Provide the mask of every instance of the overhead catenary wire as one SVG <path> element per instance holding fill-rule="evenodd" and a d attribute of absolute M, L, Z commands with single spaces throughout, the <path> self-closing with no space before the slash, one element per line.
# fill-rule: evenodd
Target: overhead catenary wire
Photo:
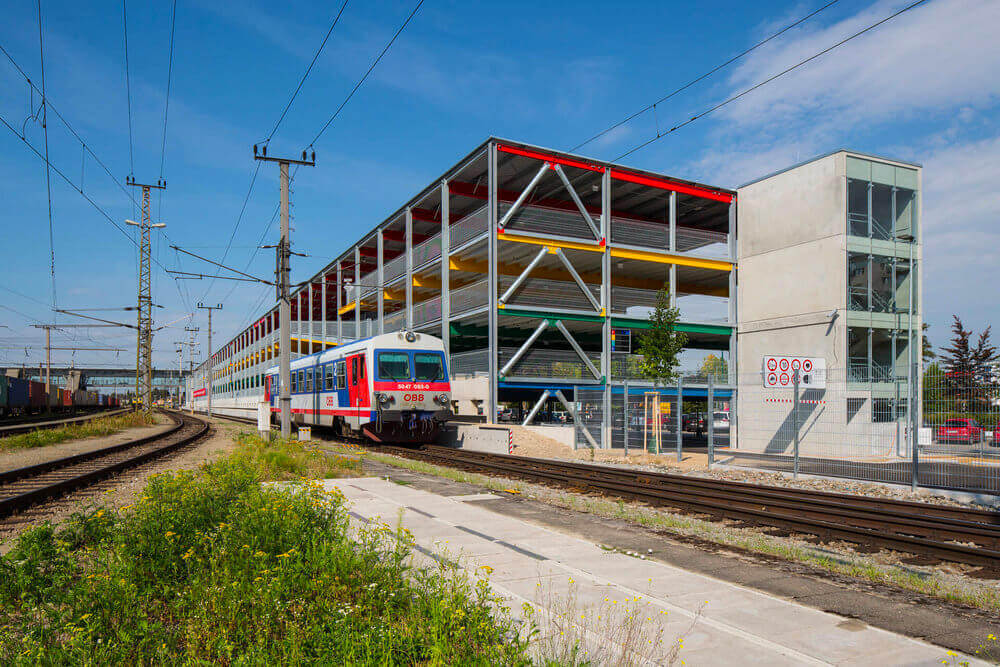
<path fill-rule="evenodd" d="M 419 10 L 425 0 L 419 0 L 414 7 L 408 16 L 379 54 L 371 64 L 368 69 L 344 100 L 325 123 L 316 135 L 309 143 L 307 148 L 311 148 L 317 142 L 364 83 L 372 72 Z"/>
<path fill-rule="evenodd" d="M 332 22 L 324 38 L 315 53 L 309 65 L 303 74 L 298 84 L 294 90 L 276 122 L 263 143 L 269 143 L 280 126 L 319 57 L 348 4 L 349 0 L 345 0 L 339 10 Z"/>
<path fill-rule="evenodd" d="M 926 0 L 917 0 L 884 18 L 858 31 L 830 46 L 763 80 L 674 126 L 662 133 L 658 132 L 654 137 L 636 146 L 616 157 L 613 161 L 617 161 L 634 153 L 662 138 L 710 114 L 789 73 L 830 52 L 858 37 L 871 31 L 906 12 L 928 1 Z"/>
<path fill-rule="evenodd" d="M 620 121 L 571 148 L 569 152 L 573 152 L 626 124 L 648 111 L 655 110 L 658 105 L 725 68 L 785 33 L 807 21 L 835 4 L 840 0 L 831 0 L 822 6 L 765 38 L 713 68 L 707 72 L 689 81 Z"/>

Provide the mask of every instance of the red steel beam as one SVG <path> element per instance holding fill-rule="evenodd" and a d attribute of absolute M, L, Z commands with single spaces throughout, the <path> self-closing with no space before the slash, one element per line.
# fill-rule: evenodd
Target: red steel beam
<path fill-rule="evenodd" d="M 605 171 L 604 167 L 599 165 L 560 157 L 554 155 L 498 144 L 497 149 L 501 152 L 522 156 L 544 161 L 550 163 L 573 167 L 601 173 Z"/>
<path fill-rule="evenodd" d="M 668 179 L 652 177 L 612 168 L 611 173 L 611 178 L 643 185 L 655 188 L 681 193 L 721 202 L 730 203 L 735 199 L 735 195 L 701 187 L 682 183 Z"/>

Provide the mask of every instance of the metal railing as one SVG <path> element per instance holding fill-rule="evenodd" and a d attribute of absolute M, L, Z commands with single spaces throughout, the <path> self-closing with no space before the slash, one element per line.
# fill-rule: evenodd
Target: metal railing
<path fill-rule="evenodd" d="M 507 371 L 506 377 L 549 379 L 573 379 L 590 382 L 598 381 L 575 351 L 568 349 L 556 349 L 532 348 L 525 352 L 513 367 Z M 519 349 L 512 347 L 500 348 L 499 367 L 503 368 Z M 598 368 L 600 364 L 599 352 L 588 352 L 588 357 L 593 365 Z"/>

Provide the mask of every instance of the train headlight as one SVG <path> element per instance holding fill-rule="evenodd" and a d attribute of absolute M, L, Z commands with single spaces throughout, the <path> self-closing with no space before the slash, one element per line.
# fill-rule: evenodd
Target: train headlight
<path fill-rule="evenodd" d="M 381 393 L 377 395 L 377 400 L 380 406 L 385 407 L 389 406 L 395 402 L 394 398 L 390 394 Z"/>
<path fill-rule="evenodd" d="M 405 334 L 405 339 L 406 341 L 411 343 L 415 341 L 416 339 L 416 335 L 411 331 L 407 331 Z"/>
<path fill-rule="evenodd" d="M 438 404 L 442 406 L 446 406 L 449 402 L 449 398 L 448 394 L 443 393 L 435 396 L 434 401 Z"/>

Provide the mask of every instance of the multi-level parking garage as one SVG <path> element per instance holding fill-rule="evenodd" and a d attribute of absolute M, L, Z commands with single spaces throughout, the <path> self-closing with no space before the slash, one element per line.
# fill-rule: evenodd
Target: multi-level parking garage
<path fill-rule="evenodd" d="M 629 380 L 639 381 L 631 334 L 644 328 L 659 290 L 666 288 L 682 314 L 679 328 L 689 335 L 684 364 L 696 369 L 706 353 L 730 359 L 735 342 L 735 195 L 732 191 L 492 137 L 351 245 L 293 295 L 291 309 L 292 358 L 360 337 L 403 329 L 421 330 L 442 337 L 450 358 L 458 412 L 493 416 L 500 401 L 535 400 L 546 391 L 555 397 L 581 388 L 610 406 L 613 393 Z M 253 406 L 266 368 L 277 362 L 277 308 L 269 311 L 210 358 L 213 396 Z M 605 429 L 594 429 L 594 436 L 603 440 Z"/>

